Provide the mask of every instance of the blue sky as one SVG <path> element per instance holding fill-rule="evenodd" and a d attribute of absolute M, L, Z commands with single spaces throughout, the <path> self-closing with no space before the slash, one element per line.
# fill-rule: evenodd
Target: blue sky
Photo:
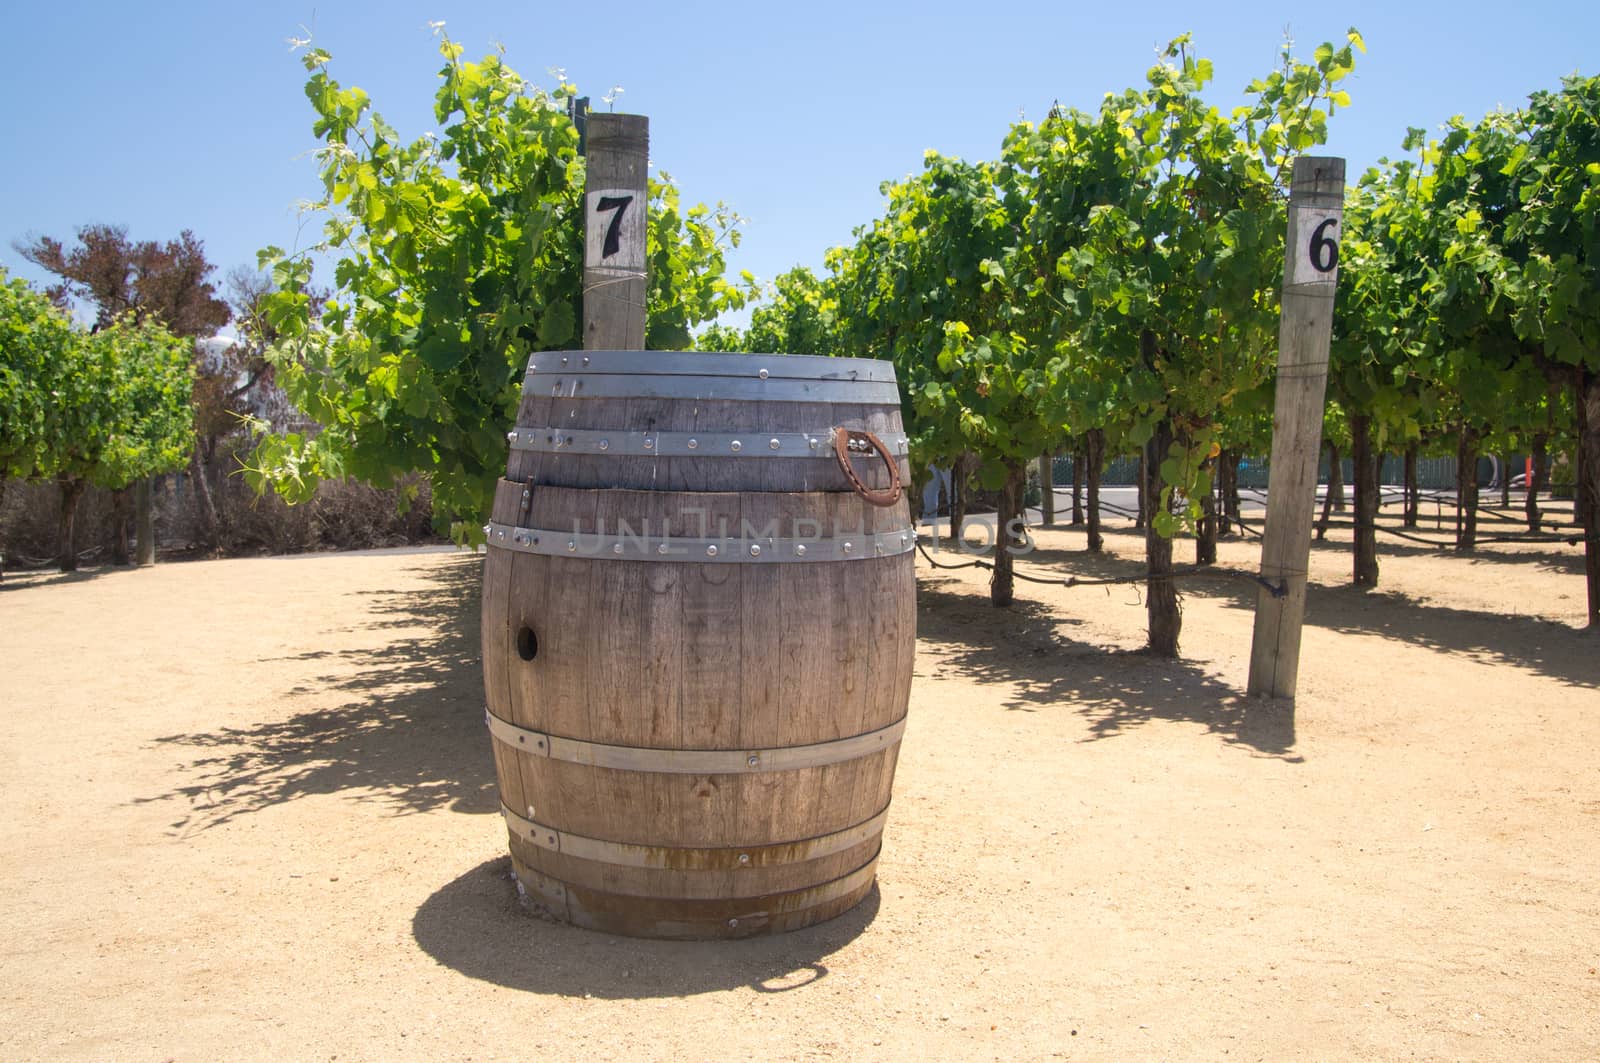
<path fill-rule="evenodd" d="M 0 265 L 33 281 L 42 278 L 11 246 L 31 233 L 63 237 L 87 222 L 125 223 L 135 238 L 164 239 L 192 228 L 220 271 L 254 263 L 258 247 L 310 243 L 294 204 L 318 193 L 303 69 L 286 40 L 307 35 L 332 54 L 335 78 L 368 90 L 378 111 L 409 136 L 431 129 L 430 103 L 440 62 L 428 23 L 439 19 L 473 58 L 503 44 L 509 64 L 532 81 L 551 85 L 547 70 L 559 66 L 596 103 L 615 84 L 625 88 L 615 108 L 651 116 L 653 163 L 676 178 L 687 200 L 726 201 L 750 220 L 731 265 L 766 280 L 796 264 L 820 266 L 823 253 L 879 212 L 879 183 L 918 170 L 926 148 L 970 158 L 994 158 L 1009 122 L 1042 117 L 1053 101 L 1091 110 L 1105 93 L 1140 83 L 1161 42 L 1187 30 L 1216 65 L 1216 101 L 1232 105 L 1246 82 L 1271 70 L 1287 29 L 1301 55 L 1357 26 L 1370 49 L 1347 84 L 1354 105 L 1333 119 L 1327 154 L 1345 155 L 1354 173 L 1397 147 L 1408 124 L 1433 129 L 1455 112 L 1473 117 L 1600 66 L 1600 4 L 1356 3 L 1307 7 L 1251 2 L 1223 4 L 841 3 L 400 3 L 54 3 L 25 5 L 7 17 L 11 51 L 0 73 L 8 106 L 0 115 L 7 159 L 0 171 Z"/>

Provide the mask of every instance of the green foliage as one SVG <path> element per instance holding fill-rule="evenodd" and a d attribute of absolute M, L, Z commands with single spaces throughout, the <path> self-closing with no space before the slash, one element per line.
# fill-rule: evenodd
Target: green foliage
<path fill-rule="evenodd" d="M 1177 442 L 1160 460 L 1165 485 L 1188 502 L 1158 522 L 1166 535 L 1200 516 L 1199 496 L 1210 487 L 1204 461 L 1237 408 L 1242 429 L 1228 440 L 1256 439 L 1268 420 L 1285 224 L 1283 183 L 1293 156 L 1325 141 L 1327 117 L 1350 101 L 1338 84 L 1351 72 L 1361 39 L 1353 30 L 1343 46 L 1322 45 L 1307 63 L 1285 53 L 1281 68 L 1249 86 L 1249 104 L 1226 114 L 1201 98 L 1214 73 L 1211 61 L 1191 55 L 1188 37 L 1176 39 L 1141 88 L 1107 96 L 1097 115 L 1055 108 L 1044 122 L 1013 126 L 997 163 L 973 163 L 928 153 L 922 174 L 884 185 L 885 214 L 856 233 L 855 245 L 829 252 L 827 280 L 792 274 L 765 319 L 759 309 L 745 342 L 783 344 L 801 330 L 815 346 L 894 360 L 908 398 L 909 430 L 918 463 L 946 461 L 971 451 L 990 464 L 1023 461 L 1090 429 L 1104 429 L 1113 447 L 1142 446 L 1162 423 L 1173 425 Z"/>
<path fill-rule="evenodd" d="M 56 434 L 56 399 L 51 390 L 55 377 L 76 358 L 79 338 L 66 315 L 45 296 L 0 270 L 0 480 L 53 474 L 60 441 Z"/>
<path fill-rule="evenodd" d="M 1454 117 L 1437 139 L 1411 129 L 1403 145 L 1419 157 L 1385 164 L 1363 175 L 1347 206 L 1330 380 L 1331 396 L 1351 411 L 1370 415 L 1380 437 L 1444 436 L 1465 425 L 1495 448 L 1525 445 L 1532 434 L 1548 432 L 1565 399 L 1550 388 L 1559 366 L 1593 365 L 1600 346 L 1600 291 L 1592 254 L 1596 239 L 1594 180 L 1600 166 L 1600 136 L 1596 136 L 1596 79 L 1572 78 L 1559 93 L 1537 93 L 1522 111 L 1495 111 L 1474 124 Z"/>
<path fill-rule="evenodd" d="M 1528 134 L 1509 154 L 1500 173 L 1515 182 L 1515 201 L 1505 220 L 1506 239 L 1523 268 L 1511 295 L 1516 302 L 1515 327 L 1523 341 L 1538 344 L 1549 361 L 1600 373 L 1600 76 L 1566 78 L 1560 92 L 1535 92 L 1526 113 Z"/>
<path fill-rule="evenodd" d="M 1417 297 L 1431 283 L 1424 249 L 1431 239 L 1432 213 L 1423 198 L 1413 163 L 1386 163 L 1363 174 L 1345 202 L 1328 383 L 1329 396 L 1348 412 L 1371 417 L 1375 445 L 1382 449 L 1389 441 L 1417 441 L 1438 405 L 1437 367 L 1430 365 L 1431 314 L 1427 303 Z"/>
<path fill-rule="evenodd" d="M 720 323 L 715 323 L 703 329 L 694 341 L 694 349 L 699 351 L 729 353 L 737 353 L 750 350 L 746 342 L 745 333 L 736 327 Z"/>
<path fill-rule="evenodd" d="M 131 315 L 116 319 L 95 333 L 81 333 L 42 296 L 0 274 L 0 463 L 0 478 L 60 477 L 118 490 L 140 479 L 182 467 L 193 445 L 190 344 L 153 322 L 135 323 Z"/>
<path fill-rule="evenodd" d="M 688 350 L 693 346 L 692 327 L 714 319 L 724 311 L 740 308 L 757 292 L 754 276 L 742 270 L 737 284 L 726 279 L 725 247 L 738 247 L 741 235 L 737 226 L 744 220 L 720 202 L 715 209 L 699 203 L 685 212 L 680 207 L 680 196 L 669 174 L 662 173 L 659 180 L 649 180 L 649 225 L 647 233 L 648 280 L 646 301 L 648 310 L 646 347 L 661 350 Z M 581 271 L 581 249 L 576 267 Z"/>
<path fill-rule="evenodd" d="M 1031 403 L 1043 393 L 1038 384 L 1038 349 L 1010 330 L 1015 318 L 1003 264 L 1016 240 L 1027 202 L 1015 194 L 1014 173 L 1003 163 L 971 163 L 929 152 L 919 175 L 883 187 L 888 199 L 884 216 L 858 232 L 855 246 L 829 252 L 840 349 L 863 356 L 893 359 L 905 394 L 913 456 L 918 464 L 949 462 L 966 451 L 978 454 L 991 481 L 1004 474 L 994 463 L 1037 457 L 1049 435 Z"/>
<path fill-rule="evenodd" d="M 82 339 L 87 353 L 85 372 L 92 380 L 101 412 L 88 418 L 85 430 L 67 449 L 66 471 L 79 473 L 96 486 L 113 490 L 127 487 L 140 480 L 183 468 L 194 443 L 192 400 L 193 373 L 191 341 L 172 335 L 152 320 L 140 323 L 124 318 Z"/>
<path fill-rule="evenodd" d="M 1038 370 L 1033 350 L 1015 336 L 999 333 L 974 335 L 963 321 L 946 324 L 946 341 L 931 370 L 924 370 L 908 384 L 909 401 L 924 429 L 923 438 L 942 440 L 947 454 L 969 449 L 983 460 L 978 476 L 985 489 L 1000 489 L 1008 467 L 1038 457 L 1054 436 L 1039 412 L 1051 380 Z"/>
<path fill-rule="evenodd" d="M 1200 518 L 1200 498 L 1211 486 L 1204 463 L 1237 402 L 1254 418 L 1275 364 L 1278 302 L 1286 224 L 1284 186 L 1293 157 L 1325 141 L 1327 116 L 1350 101 L 1337 85 L 1351 70 L 1362 40 L 1352 29 L 1345 46 L 1320 45 L 1309 64 L 1284 51 L 1281 69 L 1248 86 L 1251 102 L 1226 114 L 1201 97 L 1214 72 L 1211 61 L 1191 55 L 1189 37 L 1177 38 L 1147 75 L 1145 88 L 1105 97 L 1098 115 L 1058 111 L 1036 129 L 1026 123 L 1013 129 L 1006 147 L 1038 206 L 1031 230 L 1049 251 L 1033 257 L 1024 296 L 1040 306 L 1039 335 L 1054 338 L 1058 404 L 1054 416 L 1076 428 L 1104 427 L 1114 445 L 1141 446 L 1165 423 L 1173 427 L 1175 442 L 1159 459 L 1163 491 L 1156 529 L 1167 536 Z"/>
<path fill-rule="evenodd" d="M 834 292 L 805 267 L 796 267 L 774 279 L 769 298 L 753 310 L 749 326 L 743 334 L 741 350 L 756 353 L 786 353 L 848 356 L 850 352 L 842 343 L 838 325 L 838 301 Z"/>
<path fill-rule="evenodd" d="M 494 54 L 477 63 L 462 62 L 460 46 L 445 39 L 434 114 L 442 130 L 403 143 L 359 88 L 345 88 L 329 76 L 327 52 L 306 54 L 306 92 L 315 112 L 324 195 L 312 206 L 326 216 L 319 250 L 338 256 L 334 295 L 317 323 L 309 292 L 309 257 L 269 248 L 261 256 L 280 291 L 268 299 L 268 315 L 281 338 L 270 355 L 290 401 L 323 427 L 316 435 L 266 436 L 247 471 L 258 488 L 270 483 L 291 502 L 309 499 L 319 479 L 350 476 L 385 487 L 407 472 L 422 471 L 431 481 L 436 516 L 461 540 L 475 538 L 507 459 L 505 431 L 515 420 L 523 368 L 530 352 L 573 345 L 577 340 L 582 272 L 582 166 L 575 130 L 561 104 L 575 90 L 563 81 L 552 93 L 531 86 Z M 738 218 L 724 206 L 681 209 L 676 190 L 666 178 L 651 182 L 647 233 L 649 346 L 687 347 L 692 326 L 742 304 L 749 289 L 724 281 L 723 246 L 736 240 Z"/>

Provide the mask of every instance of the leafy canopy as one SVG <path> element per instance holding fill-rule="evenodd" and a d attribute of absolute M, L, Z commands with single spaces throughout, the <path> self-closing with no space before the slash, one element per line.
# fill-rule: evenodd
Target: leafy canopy
<path fill-rule="evenodd" d="M 259 488 L 270 483 L 291 502 L 308 499 L 321 478 L 351 476 L 386 487 L 407 472 L 422 471 L 431 481 L 436 517 L 464 541 L 475 538 L 507 459 L 506 430 L 515 423 L 523 367 L 530 352 L 567 346 L 576 339 L 582 271 L 581 202 L 584 170 L 575 129 L 562 104 L 575 90 L 563 80 L 552 93 L 531 85 L 494 54 L 477 63 L 461 61 L 462 47 L 445 38 L 434 113 L 441 130 L 407 142 L 371 108 L 367 93 L 331 78 L 328 53 L 313 48 L 305 57 L 307 96 L 315 110 L 323 195 L 311 206 L 325 217 L 320 244 L 300 255 L 269 247 L 260 256 L 279 290 L 267 299 L 267 315 L 281 338 L 269 354 L 285 392 L 322 430 L 264 437 L 246 471 Z M 724 280 L 724 247 L 737 241 L 737 217 L 724 206 L 684 208 L 664 174 L 649 187 L 647 346 L 688 347 L 691 327 L 744 303 L 749 287 Z M 336 255 L 335 292 L 318 320 L 308 288 L 312 251 Z"/>
<path fill-rule="evenodd" d="M 141 479 L 183 467 L 194 439 L 190 406 L 192 382 L 190 343 L 153 321 L 136 322 L 130 313 L 89 334 L 79 330 L 49 300 L 0 272 L 0 478 L 59 477 L 117 490 Z"/>

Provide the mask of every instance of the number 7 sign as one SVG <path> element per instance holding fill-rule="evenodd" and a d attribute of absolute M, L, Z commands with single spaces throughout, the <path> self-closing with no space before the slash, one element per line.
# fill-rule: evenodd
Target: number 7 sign
<path fill-rule="evenodd" d="M 585 263 L 590 267 L 632 273 L 645 270 L 646 249 L 645 230 L 646 210 L 634 189 L 602 189 L 587 192 L 586 249 Z"/>

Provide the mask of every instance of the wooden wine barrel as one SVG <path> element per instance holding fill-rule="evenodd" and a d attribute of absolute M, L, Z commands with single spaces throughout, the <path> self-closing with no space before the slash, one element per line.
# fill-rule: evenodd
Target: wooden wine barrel
<path fill-rule="evenodd" d="M 888 362 L 817 357 L 592 351 L 537 354 L 530 359 L 508 469 L 495 498 L 484 577 L 482 637 L 488 717 L 515 871 L 528 899 L 570 923 L 629 935 L 678 938 L 734 937 L 793 929 L 836 916 L 862 900 L 872 886 L 908 702 L 915 642 L 914 533 L 900 486 L 908 476 L 897 386 Z"/>

